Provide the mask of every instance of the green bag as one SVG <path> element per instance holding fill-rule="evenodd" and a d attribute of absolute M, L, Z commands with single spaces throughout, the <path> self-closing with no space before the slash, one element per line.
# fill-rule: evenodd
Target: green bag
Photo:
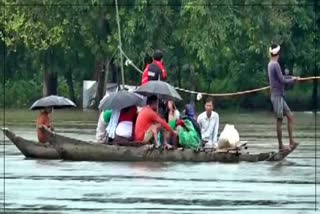
<path fill-rule="evenodd" d="M 175 130 L 177 121 L 176 119 L 172 119 L 174 120 L 170 120 L 168 123 L 168 124 L 171 128 L 171 129 Z"/>
<path fill-rule="evenodd" d="M 107 125 L 110 121 L 112 113 L 112 110 L 105 110 L 103 114 L 103 117 L 106 124 L 107 122 Z"/>
<path fill-rule="evenodd" d="M 182 147 L 191 149 L 195 149 L 199 148 L 201 140 L 199 135 L 194 128 L 192 123 L 190 120 L 186 119 L 187 120 L 183 120 L 187 128 L 182 128 L 178 130 L 179 142 L 179 143 Z"/>

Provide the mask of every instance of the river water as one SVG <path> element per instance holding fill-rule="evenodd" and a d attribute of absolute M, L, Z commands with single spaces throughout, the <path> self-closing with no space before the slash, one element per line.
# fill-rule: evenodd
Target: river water
<path fill-rule="evenodd" d="M 216 163 L 190 163 L 112 162 L 76 162 L 57 160 L 42 160 L 26 159 L 11 142 L 5 139 L 5 144 L 1 146 L 1 172 L 5 172 L 5 194 L 1 194 L 1 200 L 5 199 L 6 213 L 167 213 L 239 213 L 243 214 L 264 213 L 316 213 L 315 209 L 317 200 L 319 207 L 319 198 L 314 197 L 320 192 L 316 189 L 316 156 L 320 156 L 316 149 L 316 143 L 315 134 L 320 134 L 315 129 L 314 115 L 310 113 L 295 113 L 295 136 L 300 145 L 291 155 L 281 162 L 269 162 L 228 164 Z M 248 141 L 250 151 L 274 151 L 277 147 L 273 117 L 270 113 L 260 112 L 258 113 L 220 113 L 221 127 L 226 123 L 233 123 L 240 133 L 241 139 Z M 56 113 L 55 117 L 60 118 L 56 120 L 56 131 L 68 136 L 85 140 L 94 140 L 96 114 L 83 112 L 78 112 L 77 120 L 65 118 L 62 113 Z M 21 136 L 32 140 L 36 139 L 31 115 L 22 122 L 13 117 L 6 120 L 6 126 Z M 287 133 L 284 125 L 284 138 L 287 143 Z M 0 137 L 4 139 L 1 132 Z M 0 190 L 3 192 L 3 185 Z"/>

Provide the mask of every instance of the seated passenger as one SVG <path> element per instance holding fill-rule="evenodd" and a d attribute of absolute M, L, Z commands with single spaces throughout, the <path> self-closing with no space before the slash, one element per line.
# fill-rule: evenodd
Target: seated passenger
<path fill-rule="evenodd" d="M 187 119 L 191 121 L 195 130 L 196 130 L 200 137 L 201 137 L 201 132 L 200 127 L 197 121 L 196 120 L 195 110 L 193 105 L 191 104 L 187 104 L 186 103 L 184 112 L 185 116 L 184 115 L 183 119 Z"/>
<path fill-rule="evenodd" d="M 167 101 L 161 100 L 159 103 L 158 110 L 159 114 L 169 125 L 174 131 L 175 129 L 177 120 L 180 118 L 180 112 L 177 110 L 175 105 L 173 101 Z M 158 134 L 158 142 L 162 142 L 163 140 L 163 134 L 161 130 Z M 171 145 L 175 144 L 175 141 L 178 139 L 171 138 L 169 142 L 167 142 Z"/>
<path fill-rule="evenodd" d="M 160 117 L 157 113 L 157 107 L 158 101 L 156 96 L 152 96 L 148 98 L 147 102 L 147 106 L 144 107 L 138 115 L 135 128 L 134 137 L 135 141 L 149 142 L 153 139 L 156 144 L 157 142 L 158 131 L 165 129 L 166 130 L 164 133 L 163 145 L 168 149 L 172 148 L 172 146 L 168 144 L 169 139 L 172 137 L 176 136 L 176 132 L 165 122 L 165 120 Z"/>
<path fill-rule="evenodd" d="M 208 142 L 211 146 L 212 145 L 216 144 L 218 139 L 219 121 L 219 117 L 218 113 L 214 112 L 214 107 L 213 100 L 209 98 L 206 100 L 205 107 L 205 112 L 201 113 L 198 117 L 197 121 L 200 127 L 201 132 L 201 136 L 203 144 L 204 145 Z"/>
<path fill-rule="evenodd" d="M 112 111 L 110 110 L 104 110 L 106 111 L 102 111 L 99 117 L 99 118 L 96 130 L 96 138 L 98 143 L 107 143 L 107 133 L 106 129 L 111 117 L 112 113 Z"/>
<path fill-rule="evenodd" d="M 172 129 L 174 129 L 176 125 L 176 122 L 179 118 L 180 120 L 180 114 L 179 110 L 177 110 L 175 105 L 173 101 L 169 101 L 168 100 L 167 105 L 166 120 Z"/>
<path fill-rule="evenodd" d="M 125 138 L 132 141 L 134 132 L 134 127 L 137 115 L 137 107 L 135 106 L 131 106 L 121 110 L 119 118 L 119 121 L 116 130 L 116 138 L 118 137 Z"/>
<path fill-rule="evenodd" d="M 183 147 L 184 148 L 195 149 L 199 149 L 197 148 L 201 147 L 201 140 L 200 136 L 195 129 L 190 119 L 181 119 L 177 121 L 177 129 L 179 140 L 179 145 Z"/>

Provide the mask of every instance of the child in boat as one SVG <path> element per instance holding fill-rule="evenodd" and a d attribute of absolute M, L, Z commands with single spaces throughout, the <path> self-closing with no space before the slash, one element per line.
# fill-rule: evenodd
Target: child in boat
<path fill-rule="evenodd" d="M 38 141 L 41 143 L 46 143 L 48 142 L 48 138 L 43 133 L 40 129 L 43 125 L 44 126 L 49 129 L 53 131 L 54 130 L 51 123 L 50 118 L 49 116 L 52 111 L 52 107 L 47 107 L 43 109 L 45 110 L 40 111 L 40 113 L 37 119 L 36 125 Z"/>
<path fill-rule="evenodd" d="M 180 119 L 180 113 L 178 109 L 176 107 L 174 102 L 172 101 L 168 101 L 164 102 L 161 102 L 161 105 L 159 105 L 161 109 L 160 112 L 160 114 L 165 120 L 174 131 L 176 127 L 177 120 Z M 161 131 L 158 135 L 158 141 L 162 142 L 163 137 L 163 133 Z M 170 145 L 174 145 L 176 140 L 177 139 L 170 139 L 169 141 Z"/>
<path fill-rule="evenodd" d="M 178 109 L 177 111 L 177 109 L 174 102 L 173 101 L 169 101 L 168 100 L 167 105 L 166 120 L 172 129 L 176 128 L 175 127 L 176 122 L 179 118 L 180 120 L 180 113 Z"/>

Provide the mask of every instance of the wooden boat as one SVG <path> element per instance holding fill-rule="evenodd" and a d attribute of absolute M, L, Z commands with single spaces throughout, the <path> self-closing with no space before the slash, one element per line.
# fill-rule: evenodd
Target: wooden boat
<path fill-rule="evenodd" d="M 57 151 L 62 159 L 77 161 L 155 161 L 160 162 L 164 161 L 177 162 L 233 162 L 246 161 L 250 162 L 267 161 L 277 161 L 281 160 L 280 156 L 277 153 L 273 152 L 254 154 L 246 153 L 242 153 L 238 151 L 202 151 L 198 152 L 190 149 L 178 150 L 147 149 L 146 146 L 135 147 L 112 145 L 107 145 L 83 141 L 71 138 L 53 132 L 43 127 L 42 130 L 49 138 L 49 140 Z"/>
<path fill-rule="evenodd" d="M 28 158 L 49 159 L 59 159 L 59 155 L 55 148 L 51 145 L 47 146 L 44 146 L 44 145 L 34 141 L 28 140 L 18 136 L 7 128 L 2 128 L 3 132 L 11 142 L 13 142 L 15 145 L 21 152 L 24 156 Z"/>
<path fill-rule="evenodd" d="M 268 161 L 279 161 L 282 159 L 278 153 L 272 152 L 253 154 L 241 151 L 210 151 L 210 150 L 198 152 L 190 149 L 176 150 L 147 149 L 143 146 L 139 147 L 135 147 L 112 145 L 108 145 L 100 144 L 78 140 L 60 135 L 44 128 L 43 129 L 44 133 L 49 136 L 51 145 L 47 146 L 34 141 L 28 140 L 18 136 L 8 129 L 2 129 L 5 135 L 12 141 L 25 157 L 29 158 L 46 159 L 61 159 L 77 161 L 159 161 L 188 162 L 236 162 L 245 161 L 249 162 Z"/>

